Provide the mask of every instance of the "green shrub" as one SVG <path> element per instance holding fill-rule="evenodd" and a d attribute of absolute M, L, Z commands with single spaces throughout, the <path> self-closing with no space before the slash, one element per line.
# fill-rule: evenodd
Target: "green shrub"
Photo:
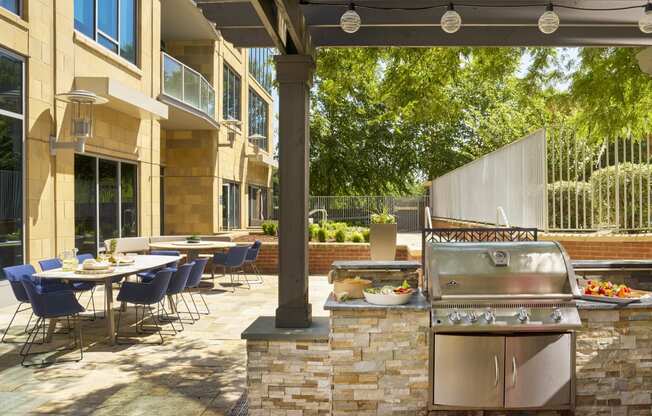
<path fill-rule="evenodd" d="M 335 233 L 335 241 L 339 243 L 341 243 L 345 242 L 346 238 L 346 234 L 344 229 L 340 228 Z"/>
<path fill-rule="evenodd" d="M 277 235 L 278 227 L 278 223 L 275 221 L 264 221 L 261 226 L 264 234 L 272 236 L 276 236 Z"/>
<path fill-rule="evenodd" d="M 365 229 L 362 231 L 362 235 L 364 239 L 364 241 L 368 243 L 370 240 L 370 231 L 369 229 Z"/>
<path fill-rule="evenodd" d="M 590 180 L 594 198 L 593 210 L 595 227 L 646 228 L 651 209 L 647 202 L 651 191 L 652 165 L 646 164 L 623 163 L 618 166 L 618 173 L 613 165 L 594 172 Z M 620 211 L 618 222 L 616 218 L 616 179 L 618 179 L 618 188 Z M 607 190 L 609 190 L 609 198 L 607 198 Z"/>
<path fill-rule="evenodd" d="M 590 229 L 592 226 L 591 222 L 592 200 L 592 191 L 590 183 L 579 181 L 558 181 L 548 185 L 548 206 L 549 226 L 554 229 Z"/>
<path fill-rule="evenodd" d="M 318 241 L 321 242 L 326 242 L 327 240 L 327 232 L 326 228 L 322 228 L 320 227 L 317 233 Z"/>
<path fill-rule="evenodd" d="M 361 232 L 356 231 L 354 232 L 353 232 L 351 237 L 351 241 L 355 243 L 361 243 L 363 240 L 363 236 Z"/>
<path fill-rule="evenodd" d="M 317 224 L 316 224 L 312 223 L 314 224 L 309 224 L 308 231 L 308 233 L 309 241 L 313 241 L 317 239 L 317 235 L 320 228 L 321 227 Z"/>

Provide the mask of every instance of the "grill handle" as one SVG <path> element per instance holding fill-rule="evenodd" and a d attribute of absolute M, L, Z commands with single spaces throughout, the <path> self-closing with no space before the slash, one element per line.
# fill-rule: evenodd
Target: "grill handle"
<path fill-rule="evenodd" d="M 512 387 L 515 387 L 517 383 L 517 365 L 515 356 L 513 356 L 512 359 Z"/>
<path fill-rule="evenodd" d="M 495 374 L 495 378 L 494 387 L 497 387 L 499 383 L 499 376 L 500 376 L 499 372 L 499 368 L 498 359 L 497 355 L 494 355 Z"/>

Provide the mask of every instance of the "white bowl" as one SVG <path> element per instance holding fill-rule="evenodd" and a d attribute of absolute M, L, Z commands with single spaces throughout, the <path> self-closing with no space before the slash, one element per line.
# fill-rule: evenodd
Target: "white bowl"
<path fill-rule="evenodd" d="M 378 305 L 383 305 L 387 306 L 392 305 L 401 305 L 405 304 L 409 302 L 411 297 L 414 292 L 405 294 L 391 294 L 387 295 L 383 294 L 375 294 L 364 292 L 365 299 L 368 303 Z"/>

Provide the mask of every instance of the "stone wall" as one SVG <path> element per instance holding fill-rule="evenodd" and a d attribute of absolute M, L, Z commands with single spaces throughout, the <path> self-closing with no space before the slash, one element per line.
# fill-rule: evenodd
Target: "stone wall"
<path fill-rule="evenodd" d="M 331 402 L 331 377 L 330 350 L 327 340 L 319 341 L 248 341 L 247 342 L 247 379 L 249 416 L 306 416 L 329 415 Z"/>
<path fill-rule="evenodd" d="M 428 347 L 429 311 L 367 310 L 355 311 L 331 311 L 331 355 L 333 379 L 332 408 L 332 416 L 353 415 L 419 415 L 427 413 L 428 384 Z"/>
<path fill-rule="evenodd" d="M 369 243 L 315 243 L 311 242 L 309 245 L 309 274 L 323 275 L 328 273 L 333 262 L 337 260 L 370 260 L 370 254 Z M 262 273 L 274 274 L 278 273 L 278 243 L 274 242 L 263 242 L 256 264 Z M 396 253 L 396 260 L 408 260 L 408 248 L 405 246 L 398 246 Z"/>
<path fill-rule="evenodd" d="M 632 416 L 652 414 L 652 311 L 648 309 L 622 309 L 618 310 L 581 310 L 583 327 L 577 334 L 577 378 L 576 415 Z"/>

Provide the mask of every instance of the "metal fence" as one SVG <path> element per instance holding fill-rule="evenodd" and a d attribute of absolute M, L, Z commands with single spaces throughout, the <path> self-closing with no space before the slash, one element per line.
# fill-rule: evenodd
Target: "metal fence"
<path fill-rule="evenodd" d="M 548 230 L 591 231 L 608 229 L 632 232 L 652 232 L 651 190 L 652 186 L 652 137 L 642 138 L 629 137 L 596 140 L 589 137 L 577 137 L 574 132 L 561 129 L 550 130 L 548 137 L 548 175 L 547 179 L 548 207 Z"/>
<path fill-rule="evenodd" d="M 399 232 L 420 232 L 425 226 L 425 209 L 429 204 L 429 199 L 424 196 L 397 197 L 393 196 L 310 196 L 309 201 L 309 216 L 316 222 L 326 219 L 330 221 L 345 222 L 354 225 L 369 226 L 371 214 L 386 212 L 395 216 L 397 221 L 397 228 Z M 276 195 L 273 201 L 272 219 L 278 219 L 278 198 Z"/>
<path fill-rule="evenodd" d="M 652 137 L 626 137 L 606 139 L 578 136 L 575 131 L 559 127 L 539 131 L 434 180 L 431 188 L 433 216 L 498 225 L 496 210 L 504 211 L 510 225 L 554 231 L 580 231 L 615 230 L 629 232 L 652 232 Z"/>
<path fill-rule="evenodd" d="M 497 224 L 497 210 L 503 213 L 510 225 L 542 229 L 546 227 L 545 202 L 546 193 L 545 130 L 540 130 L 433 180 L 431 187 L 431 207 L 433 215 L 437 217 L 492 224 Z"/>

